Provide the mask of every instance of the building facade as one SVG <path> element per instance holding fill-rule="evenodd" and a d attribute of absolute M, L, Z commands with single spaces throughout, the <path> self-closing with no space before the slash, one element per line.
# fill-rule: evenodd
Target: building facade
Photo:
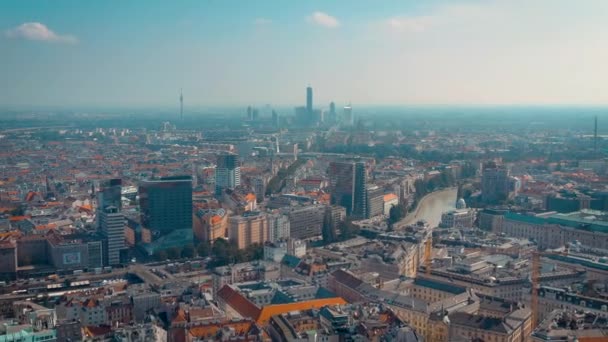
<path fill-rule="evenodd" d="M 262 244 L 269 240 L 269 233 L 267 216 L 265 213 L 257 212 L 247 212 L 242 215 L 229 217 L 229 239 L 235 243 L 239 249 L 243 249 L 253 244 Z"/>
<path fill-rule="evenodd" d="M 332 162 L 329 166 L 331 204 L 338 205 L 345 207 L 348 216 L 352 216 L 358 218 L 365 218 L 367 214 L 367 177 L 365 163 L 361 162 Z"/>
<path fill-rule="evenodd" d="M 239 160 L 237 155 L 233 153 L 225 153 L 218 155 L 216 164 L 217 164 L 215 172 L 215 181 L 216 195 L 220 195 L 225 189 L 233 189 L 241 184 L 241 173 Z"/>
<path fill-rule="evenodd" d="M 150 254 L 155 250 L 176 247 L 181 247 L 187 244 L 191 244 L 193 240 L 192 201 L 192 181 L 190 176 L 177 176 L 173 177 L 164 177 L 158 180 L 150 180 L 139 183 L 139 198 L 141 217 L 141 223 L 144 228 L 150 231 L 152 241 L 144 247 Z"/>

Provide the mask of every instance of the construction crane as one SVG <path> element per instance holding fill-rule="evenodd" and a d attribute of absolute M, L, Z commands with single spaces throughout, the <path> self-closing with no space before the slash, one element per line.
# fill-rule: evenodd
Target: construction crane
<path fill-rule="evenodd" d="M 541 262 L 541 256 L 548 255 L 554 255 L 557 253 L 547 252 L 534 251 L 532 252 L 531 279 L 532 286 L 531 291 L 531 313 L 532 329 L 535 329 L 539 323 L 538 320 L 538 311 L 539 305 L 538 292 L 540 288 Z M 567 256 L 569 252 L 569 250 L 567 243 L 564 250 L 561 254 Z"/>

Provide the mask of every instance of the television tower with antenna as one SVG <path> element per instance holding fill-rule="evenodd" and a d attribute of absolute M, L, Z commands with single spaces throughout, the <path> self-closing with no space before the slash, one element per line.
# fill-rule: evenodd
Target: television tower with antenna
<path fill-rule="evenodd" d="M 597 156 L 597 152 L 598 134 L 598 118 L 599 117 L 595 116 L 594 121 L 594 152 L 595 156 Z"/>
<path fill-rule="evenodd" d="M 180 120 L 183 120 L 183 93 L 181 87 L 180 89 L 180 99 L 179 97 L 180 103 Z"/>

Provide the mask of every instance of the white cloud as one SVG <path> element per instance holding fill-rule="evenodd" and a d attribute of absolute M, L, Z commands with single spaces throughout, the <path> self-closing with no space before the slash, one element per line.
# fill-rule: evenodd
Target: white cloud
<path fill-rule="evenodd" d="M 324 27 L 329 28 L 336 28 L 340 26 L 340 23 L 338 19 L 326 13 L 318 11 L 316 11 L 311 14 L 311 15 L 307 17 L 307 21 L 310 23 Z"/>
<path fill-rule="evenodd" d="M 416 32 L 420 32 L 424 31 L 429 28 L 432 24 L 433 20 L 433 16 L 421 16 L 419 17 L 394 17 L 387 20 L 386 23 L 390 28 L 397 31 Z"/>
<path fill-rule="evenodd" d="M 43 24 L 36 22 L 27 22 L 9 30 L 5 31 L 5 35 L 9 38 L 16 39 L 23 39 L 28 40 L 61 43 L 73 44 L 78 42 L 77 38 L 71 35 L 61 35 L 56 33 Z"/>
<path fill-rule="evenodd" d="M 254 25 L 262 26 L 269 25 L 273 22 L 269 19 L 261 17 L 254 19 Z"/>

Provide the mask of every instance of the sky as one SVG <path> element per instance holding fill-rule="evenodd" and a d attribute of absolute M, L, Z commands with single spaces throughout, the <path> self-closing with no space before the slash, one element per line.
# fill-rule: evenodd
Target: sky
<path fill-rule="evenodd" d="M 608 0 L 382 0 L 289 1 L 281 0 L 191 0 L 169 1 L 143 0 L 2 0 L 0 4 L 0 106 L 170 106 L 176 104 L 183 88 L 185 106 L 300 105 L 305 104 L 305 88 L 309 85 L 314 88 L 316 107 L 327 107 L 329 102 L 380 105 L 608 105 Z"/>

